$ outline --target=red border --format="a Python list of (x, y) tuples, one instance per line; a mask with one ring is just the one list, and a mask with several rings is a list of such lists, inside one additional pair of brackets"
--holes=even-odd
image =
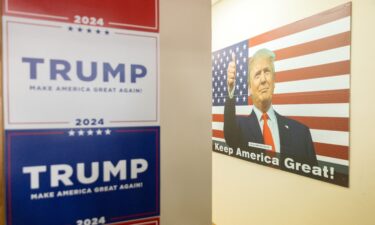
[(138, 220), (135, 220), (124, 222), (109, 223), (108, 225), (159, 225), (160, 223), (160, 218), (158, 217), (154, 217), (156, 218), (150, 218)]
[[(31, 8), (18, 10), (19, 11), (12, 10), (11, 8), (15, 3), (10, 0), (4, 0), (2, 6), (3, 4), (3, 14), (5, 15), (22, 17), (54, 21), (72, 22), (73, 24), (74, 20), (72, 15), (58, 15), (51, 13), (46, 12), (42, 14), (39, 12), (37, 12)], [(139, 21), (139, 24), (134, 23), (126, 23), (126, 21), (121, 22), (117, 22), (116, 18), (112, 19), (104, 18), (109, 21), (105, 23), (105, 26), (100, 27), (110, 27), (122, 29), (134, 30), (150, 32), (159, 33), (159, 28), (160, 24), (159, 17), (160, 19), (159, 13), (160, 14), (159, 0), (154, 0), (153, 5), (155, 12), (155, 18), (153, 18), (153, 22), (154, 26), (141, 24), (143, 22)], [(76, 9), (77, 9), (83, 12), (88, 7), (81, 8), (81, 10), (76, 5)], [(124, 13), (126, 13), (126, 10), (133, 10), (130, 8), (123, 8)], [(146, 12), (138, 12), (139, 16), (142, 16), (142, 13), (148, 13)], [(75, 12), (70, 12), (72, 14)], [(93, 12), (90, 13), (93, 14)]]

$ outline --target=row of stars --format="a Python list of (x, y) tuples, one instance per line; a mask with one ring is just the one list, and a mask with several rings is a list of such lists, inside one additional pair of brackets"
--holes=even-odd
[[(212, 103), (216, 103), (214, 102), (221, 103), (225, 103), (226, 101), (225, 97), (218, 97), (220, 98), (212, 99)], [(236, 100), (237, 104), (239, 101), (244, 102), (245, 102), (247, 98), (246, 96), (238, 97), (237, 95)]]
[[(223, 69), (226, 70), (228, 65), (229, 61), (226, 62), (221, 64), (217, 64), (217, 66), (216, 63), (212, 66), (212, 71), (214, 71), (216, 72), (219, 71), (220, 70), (221, 75), (223, 72), (222, 68)], [(247, 63), (247, 59), (246, 58), (242, 58), (242, 60), (244, 62), (241, 62), (241, 60), (237, 59), (236, 61), (236, 65), (238, 65), (241, 71), (243, 67), (242, 63)], [(215, 71), (215, 66), (216, 65), (216, 67), (217, 71), (216, 71)], [(216, 73), (214, 74), (217, 75)]]
[[(222, 86), (225, 82), (226, 80), (226, 76), (222, 77), (222, 79), (219, 75), (217, 78), (213, 77), (212, 78), (212, 83), (213, 81), (216, 87), (217, 85), (218, 84)], [(237, 75), (236, 79), (237, 78), (239, 78), (235, 80), (239, 80), (240, 83), (243, 83), (245, 80), (246, 76), (240, 76), (238, 72)], [(221, 83), (218, 83), (219, 81)]]
[(75, 135), (81, 136), (85, 136), (85, 135), (89, 136), (98, 135), (98, 136), (103, 135), (110, 135), (112, 131), (109, 129), (104, 130), (100, 129), (96, 129), (96, 130), (91, 129), (84, 131), (86, 130), (79, 129), (81, 130), (72, 130), (68, 131), (69, 136), (77, 136)]
[[(108, 30), (102, 31), (98, 29), (95, 30), (90, 28), (85, 29), (85, 28), (78, 27), (77, 30), (79, 32), (95, 33), (100, 34), (102, 32), (106, 34), (107, 35), (109, 35), (109, 31)], [(74, 31), (75, 28), (71, 26), (67, 29), (70, 31)]]
[[(222, 51), (218, 53), (216, 57), (219, 58), (222, 56), (226, 57), (225, 56), (227, 55), (226, 51), (228, 50), (222, 50)], [(231, 54), (233, 52), (238, 52), (240, 51), (240, 47), (238, 45), (235, 49), (231, 48), (228, 53)], [(245, 44), (242, 46), (243, 50), (246, 50), (246, 44)], [(212, 55), (212, 60), (216, 59), (215, 58), (215, 55)]]
[[(216, 59), (212, 62), (214, 62), (214, 65), (221, 65), (218, 63), (222, 63), (224, 65), (223, 63), (229, 63), (227, 62), (232, 61), (231, 57), (230, 59), (229, 56), (226, 56), (226, 58), (222, 58)], [(239, 53), (239, 57), (241, 60), (241, 57), (244, 63), (245, 61), (246, 63), (246, 58), (247, 57), (242, 58), (243, 56), (244, 53), (242, 52)], [(241, 63), (240, 62), (240, 61), (237, 56), (236, 63), (237, 64)]]
[[(236, 85), (236, 89), (239, 90), (240, 88), (245, 89), (246, 89), (246, 85), (248, 84), (245, 83), (243, 84), (241, 85), (243, 86)], [(217, 87), (216, 92), (217, 90), (217, 92), (221, 92), (221, 88), (220, 85), (218, 88), (217, 86), (217, 83), (215, 82), (214, 86)], [(226, 87), (224, 86), (223, 89), (224, 92), (226, 92)], [(215, 89), (213, 87), (212, 92), (215, 93)], [(222, 85), (223, 86), (222, 84), (221, 87)]]

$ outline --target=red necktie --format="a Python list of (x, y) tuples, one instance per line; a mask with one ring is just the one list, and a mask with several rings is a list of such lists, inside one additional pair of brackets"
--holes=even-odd
[(275, 147), (271, 131), (267, 123), (268, 119), (268, 115), (265, 113), (262, 114), (263, 124), (263, 132), (264, 144), (272, 146), (272, 152), (275, 152)]

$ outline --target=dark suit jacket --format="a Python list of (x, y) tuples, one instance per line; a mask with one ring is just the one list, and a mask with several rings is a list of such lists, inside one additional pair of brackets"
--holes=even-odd
[[(312, 165), (317, 165), (316, 157), (310, 131), (308, 127), (296, 121), (280, 115), (275, 111), (278, 125), (280, 141), (280, 156), (282, 159), (286, 157), (292, 158), (296, 161), (303, 163), (308, 163)], [(227, 145), (233, 148), (239, 147), (244, 150), (255, 150), (248, 146), (248, 142), (260, 143), (264, 144), (263, 136), (256, 115), (253, 110), (249, 116), (235, 116), (235, 100), (227, 98), (224, 111), (224, 134)]]

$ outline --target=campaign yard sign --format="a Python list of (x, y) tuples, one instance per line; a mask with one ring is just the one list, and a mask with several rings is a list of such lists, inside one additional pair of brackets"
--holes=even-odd
[(8, 224), (37, 224), (41, 225), (60, 224), (81, 224), (80, 221), (90, 220), (92, 224), (108, 224), (129, 219), (155, 216), (159, 215), (159, 127), (148, 127), (146, 128), (113, 128), (80, 130), (76, 132), (64, 129), (42, 130), (16, 130), (6, 131), (6, 151), (7, 214)]
[(5, 131), (4, 158), (6, 205), (6, 224), (11, 225), (35, 224), (78, 225), (113, 224), (122, 225), (159, 225), (160, 204), (159, 197), (160, 178), (159, 75), (159, 0), (72, 1), (4, 0), (2, 9), (3, 61), (2, 81), (3, 85), (3, 117)]

